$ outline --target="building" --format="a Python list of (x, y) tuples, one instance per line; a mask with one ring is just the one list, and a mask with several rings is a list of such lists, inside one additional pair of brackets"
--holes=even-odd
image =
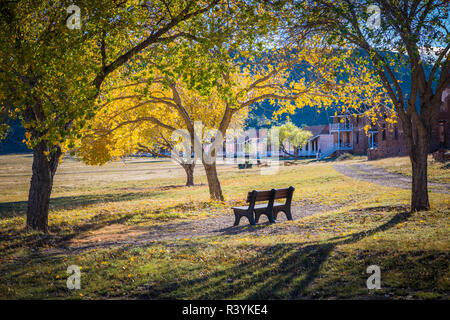
[[(373, 131), (374, 135), (374, 144), (368, 148), (367, 154), (369, 160), (395, 156), (407, 155), (406, 146), (403, 139), (403, 132), (400, 122), (392, 127), (386, 124), (386, 122), (381, 122), (379, 126)], [(436, 151), (439, 149), (450, 149), (450, 86), (442, 94), (441, 106), (436, 125), (432, 129), (429, 152), (431, 153)]]
[(337, 155), (344, 152), (348, 152), (354, 154), (367, 155), (369, 160), (387, 157), (403, 156), (407, 154), (406, 150), (406, 146), (403, 139), (403, 132), (400, 123), (389, 123), (386, 119), (390, 117), (391, 110), (385, 109), (375, 124), (363, 114), (341, 115), (333, 117), (330, 133), (333, 135), (333, 141)]
[(299, 150), (299, 156), (306, 157), (315, 157), (319, 152), (319, 154), (328, 149), (331, 143), (331, 137), (329, 133), (329, 125), (318, 125), (314, 126), (305, 127), (304, 129), (309, 131), (312, 133), (312, 137), (308, 141), (308, 142), (304, 147)]
[[(331, 117), (329, 125), (312, 126), (305, 128), (313, 133), (313, 137), (308, 142), (300, 151), (298, 155), (306, 157), (319, 155), (320, 159), (330, 156), (336, 156), (346, 152), (359, 155), (367, 155), (369, 160), (388, 157), (402, 156), (407, 155), (406, 147), (403, 136), (403, 131), (400, 122), (393, 124), (386, 120), (390, 115), (391, 110), (386, 108), (382, 111), (382, 115), (375, 125), (363, 114), (356, 114), (356, 113), (336, 115)], [(449, 86), (444, 92), (442, 96), (442, 102), (437, 124), (432, 130), (430, 145), (430, 153), (440, 149), (450, 149), (450, 88)], [(369, 128), (366, 133), (365, 127)]]
[[(367, 155), (369, 160), (388, 157), (403, 156), (407, 155), (406, 147), (403, 136), (403, 132), (400, 122), (392, 123), (387, 120), (391, 118), (391, 109), (380, 107), (381, 116), (379, 116), (376, 125), (372, 124), (371, 120), (364, 114), (351, 113), (332, 116), (328, 125), (318, 125), (303, 128), (311, 132), (312, 136), (304, 146), (295, 150), (287, 141), (284, 146), (286, 153), (280, 149), (279, 154), (281, 158), (289, 158), (297, 152), (298, 158), (315, 157), (324, 158), (341, 154), (346, 152), (358, 155)], [(270, 143), (267, 143), (267, 131), (263, 129), (243, 132), (237, 136), (224, 142), (222, 150), (218, 150), (218, 156), (230, 159), (240, 157), (249, 157), (250, 153), (259, 157), (272, 156)], [(441, 106), (437, 124), (432, 130), (430, 145), (430, 153), (440, 149), (450, 149), (450, 88), (443, 92)], [(245, 144), (253, 145), (252, 151), (246, 150)]]
[(433, 127), (431, 136), (430, 151), (433, 152), (437, 150), (442, 148), (446, 149), (450, 149), (450, 87), (443, 92), (441, 101), (442, 101), (440, 112), (438, 118), (438, 126)]

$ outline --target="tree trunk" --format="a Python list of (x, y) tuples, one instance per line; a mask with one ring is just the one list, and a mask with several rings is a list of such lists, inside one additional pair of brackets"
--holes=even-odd
[(416, 148), (414, 148), (410, 154), (410, 158), (412, 167), (412, 184), (411, 207), (411, 212), (418, 211), (429, 210), (430, 208), (429, 200), (428, 196), (427, 175), (427, 160), (429, 145), (429, 139), (425, 136), (417, 135)]
[(182, 164), (182, 166), (184, 169), (186, 173), (187, 178), (186, 182), (186, 186), (194, 186), (194, 170), (195, 164), (193, 163), (191, 164)]
[(27, 212), (27, 218), (26, 225), (28, 230), (35, 230), (47, 233), (48, 231), (48, 214), (50, 198), (53, 184), (53, 178), (56, 171), (61, 153), (60, 147), (55, 153), (52, 153), (47, 156), (44, 152), (48, 149), (45, 141), (39, 143), (33, 150), (32, 177), (29, 192)]
[(205, 163), (207, 162), (203, 162), (204, 168), (206, 172), (211, 200), (216, 200), (223, 201), (224, 199), (221, 188), (220, 182), (218, 178), (216, 167), (216, 163), (210, 164)]

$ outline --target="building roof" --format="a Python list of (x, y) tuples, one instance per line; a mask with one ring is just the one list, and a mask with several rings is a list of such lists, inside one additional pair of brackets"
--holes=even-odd
[(329, 125), (317, 125), (313, 126), (309, 126), (304, 128), (306, 130), (310, 131), (313, 135), (313, 137), (324, 134), (329, 134)]

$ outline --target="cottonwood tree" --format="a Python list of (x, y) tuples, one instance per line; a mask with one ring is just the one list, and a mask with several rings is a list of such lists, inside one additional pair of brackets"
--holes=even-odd
[[(204, 95), (195, 89), (189, 89), (188, 85), (180, 80), (172, 82), (166, 77), (152, 77), (150, 84), (148, 79), (125, 85), (125, 90), (110, 90), (105, 99), (105, 104), (95, 117), (88, 122), (76, 151), (83, 160), (91, 164), (99, 164), (140, 151), (148, 151), (157, 155), (162, 155), (155, 151), (155, 146), (163, 146), (168, 150), (173, 150), (176, 146), (178, 138), (185, 139), (189, 146), (185, 151), (185, 157), (178, 157), (174, 159), (186, 170), (188, 182), (193, 181), (193, 172), (195, 164), (195, 159), (191, 159), (195, 144), (203, 146), (209, 142), (206, 130), (214, 128), (222, 128), (224, 133), (228, 127), (243, 127), (249, 109), (244, 106), (238, 110), (228, 110), (225, 117), (226, 105), (217, 89), (210, 90), (208, 95)], [(210, 165), (204, 162), (209, 182), (216, 181), (220, 190), (220, 186), (215, 168), (215, 162)], [(184, 136), (171, 136), (179, 130), (186, 132)], [(194, 128), (196, 122), (200, 122), (204, 128)], [(211, 198), (218, 200), (224, 199), (220, 191), (220, 196)], [(211, 177), (211, 165), (215, 176)], [(211, 193), (215, 195), (214, 190), (209, 189)], [(202, 153), (206, 151), (202, 148), (199, 152)]]
[(75, 143), (75, 147), (72, 151), (85, 163), (91, 165), (102, 165), (110, 161), (119, 160), (128, 156), (143, 153), (151, 154), (152, 156), (162, 158), (171, 158), (176, 161), (185, 171), (186, 175), (186, 186), (194, 186), (194, 175), (195, 163), (187, 157), (180, 156), (172, 158), (170, 153), (177, 151), (176, 143), (171, 139), (172, 133), (176, 131), (176, 127), (169, 126), (167, 123), (161, 123), (151, 116), (147, 115), (142, 117), (129, 117), (128, 120), (115, 118), (113, 128), (106, 126), (112, 123), (103, 123), (96, 118), (95, 123), (87, 122), (90, 129), (82, 130), (82, 137)]
[(103, 83), (126, 64), (130, 63), (143, 52), (151, 52), (155, 55), (161, 54), (160, 45), (186, 38), (203, 38), (202, 20), (206, 11), (210, 19), (215, 13), (211, 9), (218, 7), (221, 1), (174, 0), (169, 7), (164, 1), (124, 1), (78, 0), (77, 5), (81, 10), (80, 29), (69, 29), (67, 20), (74, 17), (66, 11), (72, 1), (8, 1), (0, 3), (0, 110), (7, 112), (9, 117), (20, 119), (26, 130), (27, 144), (33, 151), (33, 162), (27, 212), (26, 228), (48, 232), (48, 211), (53, 179), (67, 141), (77, 136), (85, 121), (94, 115), (97, 105), (96, 101)]
[[(85, 163), (92, 165), (101, 165), (109, 161), (119, 159), (140, 152), (146, 152), (158, 157), (164, 157), (171, 158), (183, 167), (186, 173), (186, 186), (194, 186), (194, 175), (195, 161), (191, 156), (194, 151), (194, 146), (189, 135), (177, 136), (178, 132), (188, 131), (179, 113), (173, 109), (173, 89), (178, 95), (190, 117), (209, 127), (217, 127), (222, 111), (218, 100), (217, 93), (213, 90), (209, 96), (203, 98), (196, 90), (188, 89), (186, 85), (180, 81), (172, 85), (174, 89), (164, 86), (163, 77), (155, 77), (150, 86), (142, 81), (133, 83), (128, 80), (118, 86), (110, 88), (103, 96), (105, 102), (95, 117), (89, 120), (81, 132), (81, 136), (73, 150)], [(248, 110), (242, 110), (234, 115), (230, 125), (234, 127), (242, 127)], [(188, 143), (187, 151), (178, 144)], [(169, 155), (159, 151), (162, 149), (169, 151)], [(144, 96), (140, 91), (145, 91), (145, 101)], [(184, 151), (184, 155), (179, 154)]]
[[(191, 150), (197, 145), (208, 144), (202, 132), (195, 136), (194, 126), (196, 121), (200, 121), (206, 129), (222, 128), (223, 132), (231, 125), (237, 125), (246, 116), (248, 104), (232, 111), (231, 97), (244, 94), (243, 90), (238, 93), (232, 91), (241, 88), (232, 81), (242, 81), (246, 78), (239, 68), (243, 64), (231, 63), (232, 59), (231, 54), (240, 48), (249, 48), (246, 54), (251, 50), (258, 51), (264, 44), (257, 37), (269, 34), (271, 22), (276, 24), (276, 17), (262, 5), (257, 2), (237, 1), (227, 1), (225, 6), (218, 6), (207, 12), (204, 25), (210, 34), (209, 38), (188, 37), (189, 41), (175, 41), (162, 43), (165, 55), (154, 55), (151, 51), (141, 55), (115, 78), (110, 79), (104, 87), (98, 103), (102, 107), (93, 120), (93, 125), (85, 136), (84, 141), (100, 136), (89, 131), (97, 124), (101, 124), (99, 132), (107, 132), (108, 146), (97, 160), (94, 152), (89, 155), (92, 146), (101, 144), (102, 139), (96, 141), (92, 144), (81, 143), (85, 146), (77, 149), (83, 158), (93, 163), (101, 163), (112, 157), (122, 156), (130, 152), (147, 148), (146, 143), (154, 144), (154, 140), (143, 141), (147, 135), (140, 136), (130, 132), (139, 132), (138, 126), (161, 130), (166, 134), (183, 128), (190, 134)], [(222, 200), (223, 196), (218, 179), (214, 160), (212, 164), (203, 162), (207, 175), (212, 199)], [(179, 159), (179, 163), (187, 170), (188, 180), (195, 164), (191, 159)], [(133, 124), (133, 131), (122, 132), (131, 126)], [(133, 135), (136, 139), (124, 138)], [(222, 15), (229, 19), (218, 19)], [(165, 147), (174, 148), (167, 143)], [(241, 26), (253, 26), (248, 29)]]
[[(292, 122), (289, 121), (284, 124), (279, 126), (273, 126), (269, 132), (269, 139), (272, 138), (270, 134), (275, 129), (278, 133), (279, 144), (282, 151), (286, 154), (292, 157), (297, 161), (299, 148), (303, 147), (308, 141), (312, 136), (311, 132), (298, 127)], [(290, 153), (290, 151), (286, 148), (286, 144), (294, 148), (294, 153)]]
[[(329, 42), (342, 47), (352, 47), (361, 50), (365, 53), (364, 59), (371, 62), (388, 94), (403, 129), (405, 143), (412, 167), (412, 182), (411, 211), (427, 210), (430, 208), (427, 183), (427, 159), (432, 129), (436, 124), (441, 102), (442, 93), (450, 85), (450, 63), (449, 59), (450, 39), (448, 20), (449, 14), (448, 1), (428, 0), (400, 0), (342, 1), (317, 0), (313, 1), (291, 1), (289, 6), (295, 14), (290, 26), (291, 35), (317, 32), (328, 37)], [(406, 75), (401, 72), (402, 67), (408, 71)], [(409, 92), (406, 92), (404, 84), (409, 87)]]
[[(371, 80), (369, 70), (360, 67), (355, 74), (355, 82), (344, 83), (328, 71), (343, 59), (330, 55), (330, 50), (310, 45), (304, 47), (295, 49), (288, 47), (271, 49), (259, 55), (250, 53), (246, 50), (233, 51), (228, 48), (221, 53), (221, 48), (216, 48), (209, 53), (201, 52), (201, 56), (196, 56), (190, 61), (202, 61), (191, 67), (191, 72), (184, 82), (179, 81), (184, 78), (177, 73), (179, 60), (173, 59), (168, 63), (172, 68), (165, 67), (160, 69), (158, 63), (151, 64), (152, 68), (160, 70), (162, 77), (144, 80), (148, 85), (139, 91), (140, 99), (167, 105), (172, 112), (177, 112), (191, 138), (192, 145), (209, 146), (195, 152), (200, 158), (206, 172), (211, 200), (224, 200), (216, 168), (216, 149), (221, 146), (230, 124), (236, 114), (259, 102), (268, 101), (279, 104), (280, 112), (294, 112), (295, 108), (307, 105), (315, 105), (319, 107), (330, 107), (345, 95), (351, 100), (360, 103), (358, 95), (364, 94), (364, 88), (368, 99), (374, 100), (378, 99), (366, 93), (376, 87)], [(205, 91), (203, 86), (189, 87), (189, 80), (197, 75), (206, 74), (212, 67), (222, 66), (221, 71), (213, 75), (214, 83)], [(214, 121), (202, 124), (208, 130), (215, 130), (216, 134), (209, 137), (196, 134), (195, 121), (201, 121), (203, 116), (210, 113), (214, 115)], [(305, 71), (298, 70), (296, 66), (305, 63), (308, 67), (308, 77)], [(153, 87), (155, 83), (160, 83), (161, 87)], [(191, 90), (190, 94), (185, 93), (186, 88)], [(189, 109), (189, 104), (196, 107)]]

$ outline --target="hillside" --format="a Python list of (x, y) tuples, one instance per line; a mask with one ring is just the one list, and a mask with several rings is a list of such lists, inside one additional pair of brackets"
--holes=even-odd
[(23, 153), (31, 152), (23, 142), (25, 138), (25, 130), (21, 124), (19, 120), (10, 120), (10, 126), (8, 134), (5, 140), (0, 142), (0, 154), (4, 154)]

